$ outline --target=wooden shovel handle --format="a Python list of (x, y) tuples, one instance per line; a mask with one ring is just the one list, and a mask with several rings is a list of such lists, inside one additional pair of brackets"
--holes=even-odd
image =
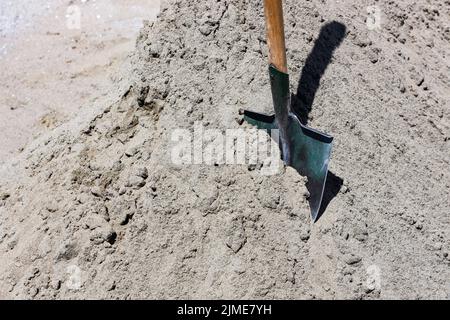
[(269, 50), (269, 62), (276, 67), (279, 71), (287, 73), (287, 66), (286, 53), (284, 29), (283, 11), (282, 4), (282, 0), (264, 0), (264, 8), (266, 21), (267, 35), (267, 39)]

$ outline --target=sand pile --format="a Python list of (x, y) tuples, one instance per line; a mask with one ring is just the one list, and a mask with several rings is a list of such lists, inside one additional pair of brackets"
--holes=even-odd
[(127, 73), (117, 77), (118, 91), (110, 94), (112, 103), (88, 117), (84, 116), (31, 143), (21, 156), (2, 166), (0, 198), (0, 297), (54, 298), (446, 298), (449, 293), (449, 174), (450, 121), (448, 80), (449, 29), (444, 26), (450, 14), (448, 5), (438, 1), (376, 2), (382, 18), (380, 28), (366, 21), (369, 2), (306, 1), (300, 6), (296, 0), (285, 1), (286, 33), (294, 106), (305, 122), (336, 137), (325, 199), (326, 211), (316, 225), (310, 222), (305, 179), (288, 168), (271, 177), (260, 173), (265, 166), (209, 164), (176, 165), (171, 160), (173, 130), (193, 130), (199, 124), (205, 129), (235, 129), (247, 127), (236, 120), (239, 108), (271, 113), (272, 107), (267, 72), (267, 55), (262, 4), (259, 0), (190, 2), (173, 0), (163, 8), (158, 22), (143, 27)]

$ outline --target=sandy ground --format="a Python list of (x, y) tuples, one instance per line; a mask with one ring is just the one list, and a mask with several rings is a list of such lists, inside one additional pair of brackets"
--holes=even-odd
[(111, 85), (111, 77), (134, 47), (136, 36), (144, 20), (155, 20), (159, 9), (159, 0), (144, 0), (108, 1), (103, 0), (77, 1), (50, 0), (46, 1), (0, 1), (0, 128), (2, 132), (0, 139), (0, 162), (10, 157), (24, 146), (34, 136), (54, 128), (95, 103), (104, 96)]
[[(239, 108), (272, 113), (263, 12), (260, 0), (187, 1), (173, 0), (163, 6), (158, 21), (145, 24), (138, 34), (135, 50), (102, 101), (28, 143), (22, 152), (0, 166), (0, 298), (37, 299), (131, 298), (338, 299), (449, 299), (450, 290), (450, 171), (450, 119), (449, 97), (450, 7), (442, 1), (377, 1), (374, 9), (372, 1), (285, 1), (287, 53), (291, 78), (292, 106), (304, 123), (335, 136), (322, 217), (315, 223), (311, 223), (307, 179), (288, 167), (272, 175), (265, 175), (266, 161), (236, 165), (218, 160), (178, 163), (173, 161), (174, 133), (181, 128), (192, 134), (198, 124), (205, 129), (251, 129), (239, 119)], [(203, 139), (205, 150), (213, 150), (215, 139)], [(185, 149), (183, 155), (192, 155), (192, 149)]]

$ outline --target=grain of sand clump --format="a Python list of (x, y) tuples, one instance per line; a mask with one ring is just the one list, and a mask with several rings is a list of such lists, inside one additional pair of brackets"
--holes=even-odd
[(262, 6), (260, 0), (195, 2), (174, 0), (165, 5), (157, 22), (143, 27), (126, 73), (116, 76), (117, 92), (110, 94), (111, 104), (67, 124), (29, 144), (20, 156), (2, 165), (0, 199), (0, 297), (53, 298), (447, 298), (449, 293), (449, 238), (450, 184), (449, 159), (450, 136), (449, 85), (449, 5), (441, 1), (377, 1), (384, 17), (381, 30), (369, 30), (365, 22), (368, 1), (306, 1), (300, 6), (296, 0), (285, 0), (286, 33), (294, 106), (308, 124), (335, 136), (326, 197), (327, 209), (317, 224), (310, 224), (305, 179), (288, 168), (276, 176), (262, 176), (259, 166), (200, 165), (176, 166), (170, 162), (170, 138), (174, 128), (192, 129), (197, 121), (207, 128), (230, 129), (242, 127), (236, 120), (239, 107), (269, 113), (272, 108), (267, 76), (267, 57)]

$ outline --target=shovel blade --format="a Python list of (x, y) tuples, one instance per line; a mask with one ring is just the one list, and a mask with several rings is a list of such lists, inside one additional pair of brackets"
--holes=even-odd
[[(311, 212), (311, 217), (314, 222), (318, 219), (319, 215), (324, 191), (328, 170), (329, 161), (331, 154), (333, 137), (320, 132), (302, 124), (294, 113), (289, 112), (287, 130), (291, 154), (289, 165), (295, 169), (302, 175), (308, 178), (307, 187), (310, 193), (309, 200)], [(278, 129), (274, 116), (266, 115), (249, 111), (244, 111), (244, 120), (260, 129), (270, 130), (273, 129)]]
[(328, 166), (331, 154), (333, 138), (330, 136), (308, 127), (302, 124), (294, 114), (290, 113), (289, 116), (288, 135), (291, 140), (292, 155), (291, 166), (297, 170), (300, 174), (308, 178), (307, 187), (310, 193), (309, 200), (312, 220), (315, 222), (319, 216), (323, 196), (328, 172)]

